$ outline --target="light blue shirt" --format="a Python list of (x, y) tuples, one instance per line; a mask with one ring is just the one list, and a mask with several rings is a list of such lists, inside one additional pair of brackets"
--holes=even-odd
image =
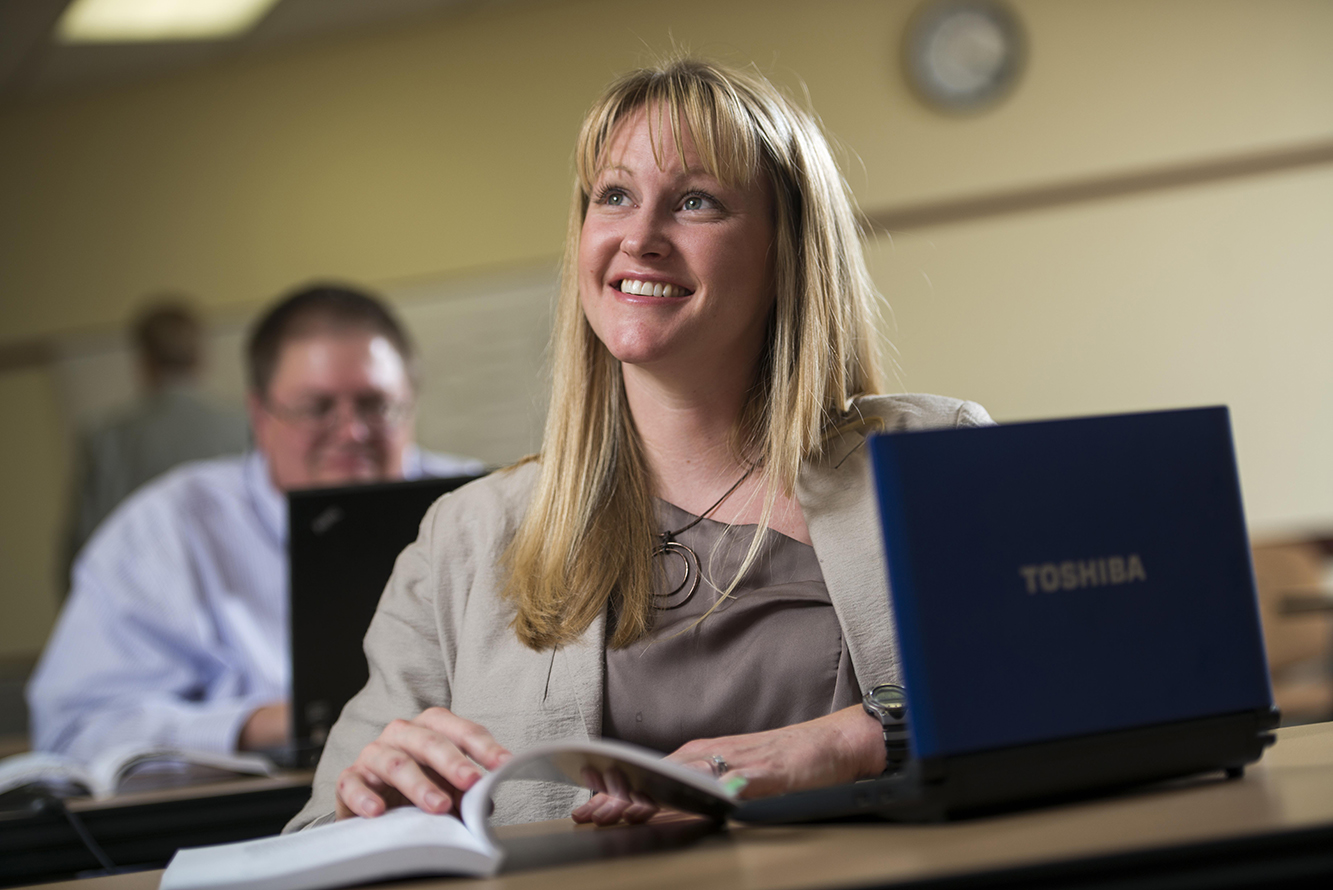
[[(161, 477), (126, 500), (96, 532), (74, 565), (71, 594), (27, 689), (34, 749), (64, 753), (86, 761), (115, 744), (162, 745), (222, 752), (233, 751), (246, 718), (259, 706), (288, 698), (290, 680), (286, 498), (272, 485), (264, 456), (255, 451), (246, 455), (187, 464)], [(480, 461), (411, 450), (405, 463), (407, 478), (481, 472)]]

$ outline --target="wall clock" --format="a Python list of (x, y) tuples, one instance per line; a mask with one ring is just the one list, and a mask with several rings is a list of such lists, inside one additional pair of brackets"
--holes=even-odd
[(914, 15), (907, 28), (903, 55), (907, 78), (914, 92), (929, 107), (951, 113), (975, 113), (994, 106), (1012, 90), (1022, 71), (1026, 53), (1026, 42), (1020, 22), (1006, 4), (992, 0), (937, 0), (922, 6)]

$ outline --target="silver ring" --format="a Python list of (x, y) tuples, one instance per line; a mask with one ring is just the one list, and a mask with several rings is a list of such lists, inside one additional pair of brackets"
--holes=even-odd
[(730, 771), (730, 766), (722, 756), (714, 754), (710, 757), (710, 761), (715, 777), (720, 777)]

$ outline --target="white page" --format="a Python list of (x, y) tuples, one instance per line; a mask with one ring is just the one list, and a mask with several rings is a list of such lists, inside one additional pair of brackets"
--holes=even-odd
[(455, 816), (430, 814), (407, 806), (373, 819), (352, 818), (299, 832), (240, 843), (179, 850), (164, 875), (159, 890), (210, 890), (242, 886), (249, 890), (303, 890), (307, 888), (341, 886), (371, 880), (384, 880), (420, 873), (491, 875), (499, 868), (499, 853), (485, 841), (474, 837)]
[(735, 796), (713, 777), (662, 759), (657, 753), (620, 742), (583, 740), (551, 743), (524, 752), (477, 783), (461, 801), (462, 820), (405, 806), (373, 819), (353, 818), (291, 834), (239, 843), (182, 850), (172, 859), (159, 890), (311, 890), (424, 873), (492, 875), (499, 869), (504, 853), (489, 825), (492, 789), (506, 780), (550, 781), (582, 787), (585, 768), (605, 774), (612, 769), (620, 770), (630, 788), (647, 793), (660, 803), (724, 815), (735, 803)]
[(736, 804), (735, 794), (711, 776), (662, 758), (657, 752), (614, 740), (568, 740), (541, 745), (521, 753), (497, 770), (486, 775), (464, 795), (460, 805), (461, 818), (470, 830), (494, 849), (501, 850), (489, 822), (493, 789), (500, 783), (509, 780), (549, 781), (581, 787), (588, 787), (581, 777), (585, 768), (602, 773), (614, 768), (620, 770), (631, 789), (646, 793), (660, 804), (690, 810), (697, 809), (688, 803), (680, 785), (716, 803), (718, 811), (728, 810)]
[(25, 752), (0, 760), (0, 794), (26, 785), (49, 783), (55, 784), (76, 783), (95, 791), (93, 778), (76, 762), (66, 756), (43, 752)]
[(228, 754), (162, 746), (148, 747), (133, 743), (109, 748), (89, 762), (88, 769), (96, 785), (94, 790), (99, 797), (114, 795), (122, 780), (131, 772), (158, 763), (166, 765), (177, 764), (190, 764), (250, 775), (269, 776), (276, 774), (276, 767), (268, 759), (256, 754)]

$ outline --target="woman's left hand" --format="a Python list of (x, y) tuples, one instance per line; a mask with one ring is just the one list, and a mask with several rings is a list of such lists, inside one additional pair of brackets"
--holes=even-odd
[(622, 821), (630, 823), (641, 823), (655, 815), (660, 810), (652, 800), (638, 792), (630, 790), (619, 771), (613, 769), (605, 773), (589, 770), (584, 774), (584, 782), (596, 792), (589, 801), (572, 811), (571, 816), (576, 823), (592, 822), (600, 825), (611, 825)]
[[(716, 758), (721, 758), (728, 768), (718, 779), (744, 777), (745, 785), (737, 792), (740, 798), (756, 798), (853, 781), (883, 773), (886, 755), (881, 725), (858, 705), (810, 721), (763, 732), (691, 741), (666, 758), (716, 776)], [(598, 793), (571, 814), (575, 821), (606, 825), (622, 821), (641, 822), (655, 814), (656, 807), (638, 796), (613, 787), (596, 787)]]
[(886, 755), (881, 725), (857, 705), (814, 720), (764, 732), (691, 741), (667, 758), (716, 775), (715, 758), (721, 758), (728, 768), (717, 778), (742, 777), (747, 781), (737, 794), (742, 798), (756, 798), (853, 781), (883, 773)]

